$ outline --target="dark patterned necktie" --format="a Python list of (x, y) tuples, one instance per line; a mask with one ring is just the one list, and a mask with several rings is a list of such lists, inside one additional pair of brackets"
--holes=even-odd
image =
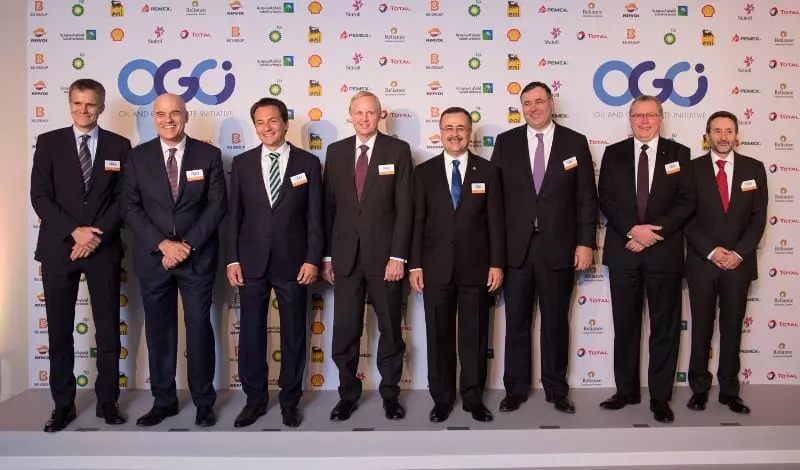
[(178, 194), (178, 172), (177, 161), (175, 156), (177, 149), (175, 148), (169, 148), (168, 151), (169, 155), (167, 161), (167, 173), (171, 190), (171, 194), (174, 201), (176, 201)]
[(460, 198), (462, 187), (461, 174), (459, 169), (460, 161), (456, 160), (452, 160), (453, 167), (451, 177), (452, 178), (451, 185), (451, 197), (454, 208), (457, 208), (458, 202)]
[(638, 165), (636, 202), (638, 217), (640, 222), (644, 222), (649, 195), (649, 173), (648, 156), (646, 150), (650, 147), (645, 143), (641, 148)]
[(356, 163), (355, 174), (355, 183), (358, 200), (361, 201), (363, 193), (369, 163), (367, 153), (370, 148), (366, 145), (360, 145), (359, 148), (361, 151)]
[(270, 160), (269, 181), (269, 188), (273, 208), (275, 206), (280, 196), (280, 187), (281, 183), (280, 179), (279, 154), (274, 152), (269, 153)]
[(90, 136), (85, 134), (80, 136), (79, 158), (84, 186), (85, 192), (88, 192), (90, 185), (92, 168), (91, 155), (88, 146), (88, 140)]

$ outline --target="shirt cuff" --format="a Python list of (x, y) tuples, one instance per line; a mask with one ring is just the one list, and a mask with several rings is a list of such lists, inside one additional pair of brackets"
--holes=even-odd
[(332, 262), (332, 257), (328, 256), (327, 257), (323, 257), (322, 260), (324, 262)]
[(743, 258), (736, 252), (732, 250), (731, 251), (732, 253), (737, 256), (738, 259), (739, 257), (740, 262), (743, 261)]
[(236, 265), (240, 265), (240, 262), (232, 262), (234, 263), (229, 263), (226, 267), (226, 268), (229, 267)]
[(409, 269), (409, 272), (422, 271), (422, 268), (412, 268), (414, 269)]
[(405, 259), (394, 257), (390, 257), (390, 261), (391, 260), (399, 261), (404, 264), (407, 262)]
[(718, 248), (715, 248), (708, 254), (707, 259), (707, 260), (711, 260), (713, 256), (717, 249)]

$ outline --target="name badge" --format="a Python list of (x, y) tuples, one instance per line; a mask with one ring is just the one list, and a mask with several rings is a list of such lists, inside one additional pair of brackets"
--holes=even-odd
[(572, 157), (563, 161), (563, 166), (565, 171), (568, 171), (578, 166), (578, 162), (576, 157)]
[(204, 174), (202, 169), (197, 169), (199, 170), (192, 170), (186, 171), (186, 178), (188, 182), (205, 180), (204, 179)]
[(676, 162), (666, 163), (665, 168), (666, 174), (670, 175), (672, 174), (679, 173), (680, 171), (680, 166), (679, 162), (675, 161)]
[(379, 175), (383, 176), (388, 175), (394, 175), (395, 173), (395, 168), (394, 164), (386, 164), (384, 165), (379, 165), (378, 167), (378, 171)]
[(485, 194), (486, 189), (485, 187), (485, 183), (472, 183), (471, 186), (471, 190), (472, 194)]
[(301, 173), (291, 177), (290, 180), (293, 187), (297, 187), (308, 183), (308, 181), (305, 173)]
[(120, 161), (110, 160), (105, 160), (105, 166), (104, 164), (105, 171), (112, 171), (117, 172), (121, 171), (121, 166)]
[(748, 191), (756, 190), (757, 188), (756, 180), (752, 179), (751, 180), (743, 181), (741, 184), (741, 189), (743, 192)]

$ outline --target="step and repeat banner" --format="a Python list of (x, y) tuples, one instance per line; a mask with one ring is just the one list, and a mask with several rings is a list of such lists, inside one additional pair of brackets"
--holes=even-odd
[[(678, 2), (441, 0), (330, 0), (283, 2), (271, 0), (30, 0), (28, 48), (30, 160), (37, 134), (70, 124), (66, 90), (74, 79), (91, 76), (107, 87), (106, 107), (100, 125), (130, 138), (134, 145), (156, 137), (150, 106), (157, 95), (167, 91), (183, 95), (189, 110), (188, 134), (220, 147), (227, 167), (234, 156), (259, 144), (249, 119), (249, 106), (264, 95), (280, 98), (290, 107), (289, 141), (318, 155), (324, 163), (326, 145), (353, 134), (347, 110), (350, 96), (361, 89), (377, 93), (384, 107), (381, 130), (410, 142), (416, 164), (442, 151), (438, 126), (439, 112), (452, 105), (469, 109), (473, 123), (472, 150), (489, 159), (496, 134), (522, 123), (519, 89), (533, 79), (550, 84), (556, 100), (555, 120), (587, 135), (598, 172), (605, 146), (629, 136), (628, 104), (639, 93), (655, 94), (665, 103), (664, 136), (689, 145), (695, 158), (705, 152), (703, 137), (707, 117), (716, 110), (727, 109), (740, 117), (740, 152), (764, 161), (769, 174), (769, 223), (759, 251), (759, 280), (753, 284), (743, 328), (741, 381), (752, 383), (800, 384), (800, 317), (795, 300), (800, 294), (795, 248), (800, 242), (800, 219), (794, 197), (800, 183), (799, 152), (800, 94), (800, 6), (789, 0), (767, 2), (682, 0)], [(600, 246), (594, 267), (578, 277), (571, 317), (570, 385), (574, 387), (613, 387), (613, 329), (607, 272), (599, 262), (605, 223), (600, 215), (597, 235)], [(122, 345), (120, 383), (124, 388), (149, 388), (139, 284), (125, 260), (120, 299)], [(335, 389), (339, 379), (330, 357), (333, 317), (332, 288), (318, 283), (309, 292), (307, 389)], [(48, 387), (47, 325), (39, 265), (32, 259), (39, 221), (31, 209), (29, 219), (29, 306), (30, 387)], [(218, 347), (217, 386), (237, 388), (238, 296), (226, 284), (221, 266), (212, 309)], [(424, 312), (420, 295), (410, 294), (405, 307), (404, 335), (409, 346), (402, 381), (403, 388), (427, 389)], [(75, 310), (76, 376), (79, 387), (93, 386), (95, 346), (88, 293), (83, 282)], [(493, 311), (489, 386), (502, 389), (505, 324), (502, 295)], [(378, 329), (368, 306), (359, 373), (367, 388), (376, 388), (380, 378), (374, 361)], [(269, 321), (270, 385), (275, 388), (280, 364), (278, 306), (273, 300)], [(684, 318), (677, 384), (687, 382), (690, 307), (684, 294)], [(185, 360), (181, 357), (178, 382), (185, 386)]]

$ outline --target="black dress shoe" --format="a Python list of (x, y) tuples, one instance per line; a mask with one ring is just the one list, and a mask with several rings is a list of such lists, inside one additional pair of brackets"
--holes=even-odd
[(296, 406), (289, 407), (281, 407), (282, 421), (285, 426), (292, 428), (297, 428), (302, 422), (303, 418), (301, 413)]
[(453, 409), (453, 404), (436, 404), (430, 412), (429, 417), (430, 421), (434, 423), (438, 423), (446, 421)]
[(385, 399), (383, 402), (383, 407), (385, 411), (385, 415), (386, 419), (393, 420), (400, 420), (405, 418), (406, 413), (404, 407), (400, 403), (398, 399), (394, 398), (395, 399)]
[(235, 429), (249, 426), (255, 423), (258, 418), (266, 414), (267, 408), (266, 403), (261, 403), (259, 404), (252, 404), (245, 405), (235, 419), (234, 424)]
[(554, 404), (554, 408), (559, 411), (563, 413), (570, 414), (575, 414), (576, 411), (573, 402), (566, 396), (556, 396), (551, 399), (548, 399), (547, 401)]
[(341, 399), (336, 405), (330, 414), (330, 420), (335, 421), (345, 421), (349, 419), (354, 411), (357, 409), (357, 403), (352, 401)]
[(96, 416), (99, 418), (103, 418), (106, 424), (111, 425), (117, 425), (124, 424), (126, 420), (119, 411), (119, 405), (115, 402), (108, 402), (97, 406), (96, 409)]
[(724, 405), (727, 405), (729, 409), (735, 413), (742, 414), (750, 414), (750, 408), (743, 403), (742, 399), (737, 396), (719, 394), (719, 402)]
[(493, 420), (493, 416), (486, 406), (482, 402), (471, 406), (463, 405), (463, 410), (470, 413), (473, 419), (480, 422), (490, 422)]
[(66, 408), (55, 408), (51, 413), (50, 419), (46, 423), (42, 431), (51, 433), (60, 431), (66, 428), (68, 424), (76, 419), (76, 410), (74, 404), (70, 407)]
[(655, 420), (662, 423), (672, 423), (674, 420), (674, 415), (667, 401), (661, 400), (656, 400), (650, 399), (650, 408), (653, 413)]
[(519, 395), (507, 393), (501, 402), (499, 408), (500, 412), (508, 412), (515, 411), (520, 408), (522, 403), (526, 402), (528, 397), (524, 395)]
[(159, 424), (168, 417), (174, 416), (178, 414), (178, 405), (176, 404), (172, 406), (164, 407), (154, 406), (144, 415), (139, 418), (136, 423), (137, 426), (148, 427), (154, 426)]
[(708, 401), (708, 397), (707, 393), (694, 393), (690, 399), (687, 403), (687, 408), (696, 411), (703, 411), (706, 409), (706, 405)]
[(621, 394), (617, 393), (610, 398), (604, 401), (599, 406), (608, 410), (619, 410), (623, 408), (628, 405), (639, 404), (641, 401), (641, 397), (638, 395), (629, 395)]
[(217, 420), (213, 406), (198, 406), (196, 412), (195, 425), (202, 427), (210, 427), (215, 425)]

